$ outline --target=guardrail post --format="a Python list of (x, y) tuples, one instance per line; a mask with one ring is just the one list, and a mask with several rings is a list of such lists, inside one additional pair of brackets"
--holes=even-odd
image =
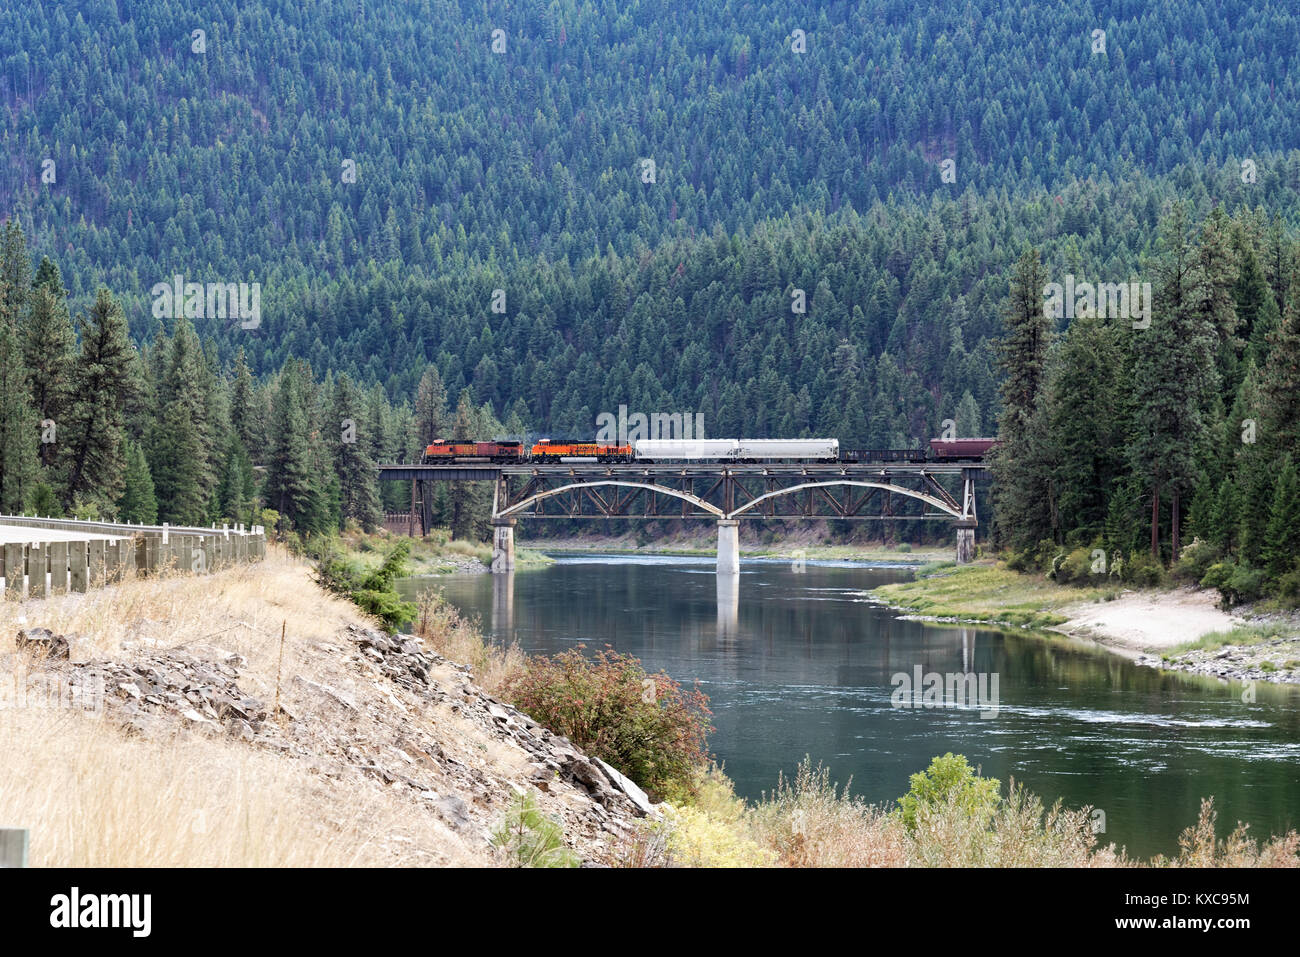
[(28, 864), (29, 840), (29, 831), (24, 828), (0, 828), (0, 868), (26, 868)]
[(5, 598), (11, 600), (21, 600), (24, 594), (25, 558), (25, 546), (21, 543), (9, 543), (4, 546), (6, 575), (5, 582)]
[(50, 542), (48, 548), (50, 577), (49, 590), (49, 595), (57, 595), (66, 593), (68, 589), (69, 551), (68, 542), (64, 541)]
[(122, 579), (124, 571), (124, 541), (128, 547), (131, 539), (116, 539), (106, 542), (105, 575), (105, 583), (116, 583)]
[(92, 587), (102, 586), (106, 581), (106, 567), (105, 563), (106, 543), (103, 539), (93, 539), (88, 543), (87, 554), (87, 562), (86, 575), (88, 584)]
[(88, 589), (88, 562), (87, 557), (88, 541), (74, 541), (69, 543), (69, 555), (70, 589), (74, 592), (85, 593)]
[(44, 598), (47, 593), (47, 579), (46, 574), (48, 562), (48, 551), (39, 543), (28, 543), (27, 551), (28, 598)]

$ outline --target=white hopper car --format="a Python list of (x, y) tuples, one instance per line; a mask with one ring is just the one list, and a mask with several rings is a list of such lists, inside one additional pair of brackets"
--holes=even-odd
[(650, 462), (677, 461), (715, 461), (760, 463), (770, 461), (836, 462), (840, 456), (838, 439), (700, 439), (696, 440), (638, 440), (634, 442), (635, 460)]

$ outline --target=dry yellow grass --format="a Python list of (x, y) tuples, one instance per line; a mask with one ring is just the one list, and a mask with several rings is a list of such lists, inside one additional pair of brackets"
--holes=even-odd
[[(0, 700), (0, 823), (30, 829), (33, 866), (312, 866), (491, 863), (485, 850), (453, 833), (408, 794), (351, 776), (322, 772), (329, 755), (292, 756), (263, 750), (231, 737), (180, 730), (157, 737), (129, 736), (106, 717), (67, 709), (14, 707), (13, 697)], [(284, 623), (283, 692), (289, 707), (301, 710), (290, 676), (322, 677), (328, 668), (324, 647), (334, 647), (332, 682), (338, 683), (339, 630), (364, 620), (354, 607), (314, 586), (308, 567), (275, 549), (264, 563), (225, 570), (202, 579), (185, 576), (133, 581), (83, 594), (0, 605), (0, 680), (10, 686), (34, 664), (24, 654), (12, 653), (12, 637), (20, 626), (82, 635), (82, 655), (128, 663), (136, 654), (179, 647), (196, 654), (233, 652), (247, 657), (239, 682), (245, 692), (272, 702), (280, 659), (280, 630)]]
[(0, 787), (0, 822), (30, 828), (32, 866), (154, 867), (159, 866), (337, 866), (387, 863), (387, 856), (375, 845), (386, 818), (381, 802), (369, 799), (327, 808), (312, 797), (318, 786), (304, 767), (224, 740), (194, 736), (158, 741), (128, 739), (102, 719), (79, 713), (28, 711), (1, 715), (0, 762), (8, 771)]
[(503, 646), (486, 641), (474, 622), (467, 620), (433, 588), (419, 595), (415, 633), (425, 640), (427, 647), (453, 662), (470, 665), (479, 686), (496, 695), (510, 679), (523, 671), (527, 657), (516, 645)]
[(831, 782), (828, 770), (805, 759), (792, 779), (782, 779), (775, 791), (752, 804), (735, 797), (729, 781), (715, 768), (702, 780), (698, 805), (671, 816), (665, 826), (645, 828), (619, 863), (637, 866), (920, 867), (1300, 867), (1300, 835), (1293, 831), (1257, 843), (1241, 825), (1225, 840), (1216, 840), (1213, 801), (1203, 801), (1198, 822), (1184, 830), (1177, 857), (1137, 861), (1111, 846), (1098, 846), (1091, 827), (1090, 809), (1045, 808), (1039, 799), (1014, 784), (987, 816), (975, 815), (952, 798), (921, 810), (914, 833), (891, 808), (871, 806)]
[(264, 562), (238, 566), (200, 579), (188, 574), (131, 580), (113, 587), (94, 589), (86, 593), (0, 604), (0, 632), (11, 637), (19, 627), (47, 627), (57, 633), (82, 635), (84, 653), (95, 658), (120, 658), (125, 651), (156, 650), (195, 645), (217, 647), (246, 656), (251, 670), (274, 673), (282, 622), (294, 641), (286, 646), (286, 656), (294, 654), (314, 640), (331, 639), (346, 623), (361, 620), (356, 608), (342, 598), (328, 595), (311, 584), (309, 567), (274, 547)]

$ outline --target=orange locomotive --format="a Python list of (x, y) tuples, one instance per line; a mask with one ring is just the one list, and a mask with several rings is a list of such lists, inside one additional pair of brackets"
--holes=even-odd
[(543, 439), (533, 445), (528, 452), (519, 441), (500, 441), (482, 442), (436, 439), (425, 448), (424, 464), (443, 462), (472, 462), (513, 463), (532, 461), (553, 463), (572, 458), (593, 459), (601, 463), (632, 462), (634, 453), (633, 446)]
[(512, 441), (478, 442), (437, 439), (427, 446), (425, 453), (425, 462), (452, 461), (486, 461), (496, 463), (518, 462), (524, 460), (522, 442)]
[(634, 451), (632, 445), (613, 445), (581, 442), (557, 441), (542, 439), (532, 446), (531, 457), (533, 461), (559, 461), (565, 458), (594, 458), (600, 463), (621, 462), (632, 462)]

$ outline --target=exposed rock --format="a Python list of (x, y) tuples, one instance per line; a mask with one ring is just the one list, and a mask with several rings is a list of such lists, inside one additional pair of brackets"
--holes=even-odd
[(610, 781), (634, 803), (643, 814), (650, 814), (653, 810), (653, 804), (643, 790), (631, 780), (619, 772), (610, 765), (599, 758), (593, 758), (610, 779)]
[(469, 825), (471, 820), (467, 806), (463, 800), (453, 795), (437, 798), (434, 802), (434, 806), (442, 817), (455, 829), (459, 830)]
[(336, 702), (351, 711), (358, 711), (357, 704), (349, 697), (331, 686), (318, 683), (305, 678), (300, 675), (296, 675), (293, 681), (307, 688)]
[(68, 659), (71, 655), (72, 646), (78, 639), (77, 635), (67, 636), (54, 634), (50, 629), (40, 627), (28, 629), (18, 629), (16, 642), (18, 649), (39, 654), (51, 659)]

